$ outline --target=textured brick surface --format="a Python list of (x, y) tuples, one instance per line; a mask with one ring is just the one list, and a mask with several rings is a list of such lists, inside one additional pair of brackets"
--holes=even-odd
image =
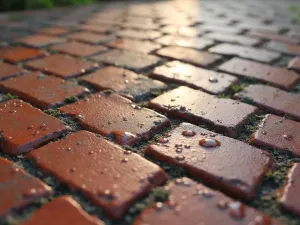
[(288, 44), (295, 44), (299, 43), (299, 40), (295, 38), (292, 38), (286, 35), (283, 35), (271, 33), (258, 31), (252, 31), (250, 34), (250, 36), (252, 36), (260, 38), (272, 40), (282, 42)]
[(32, 59), (40, 57), (45, 55), (45, 52), (37, 49), (21, 47), (8, 47), (6, 48), (0, 48), (0, 58), (12, 63), (16, 63)]
[(288, 68), (295, 70), (298, 72), (300, 72), (300, 57), (296, 57), (290, 61), (288, 65)]
[(140, 156), (129, 151), (125, 151), (102, 138), (98, 138), (95, 134), (84, 131), (80, 131), (70, 135), (66, 139), (51, 143), (30, 153), (29, 157), (35, 159), (38, 165), (40, 165), (43, 169), (52, 173), (60, 180), (65, 183), (73, 190), (80, 190), (90, 199), (97, 204), (104, 208), (109, 215), (114, 218), (119, 218), (136, 199), (146, 194), (151, 186), (159, 185), (166, 181), (167, 177), (165, 173), (156, 165), (151, 163)]
[(247, 45), (251, 46), (256, 45), (260, 43), (260, 40), (256, 38), (247, 37), (247, 36), (231, 34), (221, 33), (210, 33), (203, 36), (208, 39), (212, 39), (217, 41), (224, 42), (235, 43), (243, 45)]
[(68, 35), (67, 38), (74, 40), (85, 42), (91, 44), (95, 44), (104, 43), (112, 40), (113, 38), (112, 36), (104, 34), (96, 34), (88, 32), (77, 32)]
[(290, 44), (283, 43), (279, 42), (272, 41), (268, 43), (267, 43), (266, 47), (271, 50), (287, 54), (288, 55), (296, 56), (300, 56), (300, 45)]
[(31, 47), (39, 48), (41, 47), (45, 47), (51, 45), (62, 43), (65, 41), (63, 38), (61, 38), (50, 36), (45, 35), (41, 34), (37, 34), (35, 35), (26, 37), (17, 41), (17, 42), (22, 43)]
[(126, 49), (139, 52), (144, 53), (146, 54), (158, 49), (161, 47), (161, 46), (162, 45), (147, 41), (132, 40), (128, 39), (118, 39), (114, 41), (106, 44), (109, 46), (115, 48)]
[(25, 72), (25, 70), (19, 67), (8, 64), (9, 63), (0, 62), (0, 69), (1, 67), (0, 76), (0, 80), (1, 80), (12, 77), (18, 75), (19, 75)]
[(157, 38), (161, 36), (161, 33), (157, 31), (139, 31), (130, 29), (127, 29), (117, 32), (117, 36), (131, 38), (136, 39), (147, 40), (147, 39), (151, 40)]

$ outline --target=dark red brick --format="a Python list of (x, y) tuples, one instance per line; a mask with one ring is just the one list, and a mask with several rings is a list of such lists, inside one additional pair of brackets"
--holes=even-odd
[(55, 35), (53, 36), (61, 35), (65, 34), (69, 32), (69, 29), (64, 27), (46, 27), (48, 28), (39, 29), (38, 31), (39, 33), (43, 33), (47, 35)]
[(161, 58), (152, 55), (148, 55), (137, 52), (135, 52), (127, 50), (121, 50), (115, 49), (102, 54), (91, 57), (91, 59), (100, 62), (122, 67), (133, 70), (138, 72), (148, 68), (157, 64), (161, 61)]
[(209, 93), (214, 94), (219, 94), (224, 92), (228, 90), (232, 84), (237, 83), (238, 79), (233, 76), (223, 73), (217, 73), (217, 72), (204, 69), (187, 64), (176, 61), (172, 61), (160, 66), (155, 68), (150, 77), (160, 80), (166, 83), (174, 83), (182, 85), (191, 87), (191, 88), (203, 90)]
[(153, 42), (147, 41), (143, 41), (127, 39), (118, 39), (116, 40), (111, 42), (107, 44), (109, 46), (115, 48), (126, 49), (138, 52), (144, 53), (146, 54), (158, 49), (161, 48), (161, 45)]
[(17, 47), (10, 47), (0, 48), (0, 58), (1, 58), (9, 62), (15, 63), (22, 62), (27, 60), (34, 59), (40, 57), (45, 56), (45, 52), (41, 50), (31, 48), (19, 47), (15, 46)]
[(297, 82), (298, 82), (300, 77), (295, 72), (287, 70), (288, 69), (282, 68), (274, 67), (264, 64), (248, 60), (238, 58), (234, 58), (220, 65), (219, 70), (237, 75), (238, 76), (257, 79), (258, 80), (269, 83), (274, 86), (277, 87), (288, 90), (292, 89)]
[(69, 54), (74, 56), (83, 57), (84, 57), (96, 54), (102, 52), (107, 51), (107, 48), (103, 46), (98, 46), (100, 45), (95, 46), (87, 44), (76, 42), (69, 42), (62, 45), (58, 45), (54, 46), (51, 47), (50, 50), (57, 51), (63, 53)]
[(251, 36), (252, 36), (265, 39), (277, 41), (282, 42), (288, 44), (298, 44), (299, 42), (299, 40), (295, 38), (292, 38), (284, 34), (278, 34), (269, 32), (257, 31), (253, 31), (248, 34)]
[(12, 77), (25, 73), (25, 70), (19, 67), (8, 64), (9, 63), (0, 62), (0, 69), (1, 67), (0, 76), (0, 80), (1, 80)]
[(39, 59), (26, 63), (25, 65), (31, 69), (40, 70), (46, 73), (50, 73), (63, 78), (68, 78), (78, 76), (99, 66), (96, 64), (91, 62), (85, 61), (68, 56), (64, 55), (56, 54), (57, 55), (52, 55), (45, 58)]
[(155, 81), (146, 77), (147, 76), (139, 75), (131, 71), (120, 68), (110, 66), (99, 70), (89, 75), (82, 78), (82, 80), (94, 86), (99, 90), (104, 90), (109, 89), (113, 90), (119, 94), (132, 100), (141, 100), (145, 95), (149, 94), (154, 91), (165, 89), (168, 87), (165, 84), (159, 81)]
[(289, 172), (288, 179), (286, 184), (282, 192), (281, 191), (282, 195), (280, 200), (283, 207), (285, 209), (299, 216), (300, 216), (300, 204), (299, 206), (300, 198), (300, 183), (299, 179), (300, 175), (300, 163), (295, 163)]
[(300, 123), (281, 117), (269, 114), (264, 119), (260, 124), (258, 129), (253, 135), (251, 139), (250, 143), (258, 146), (269, 147), (273, 149), (279, 149), (283, 151), (290, 151), (296, 155), (300, 155), (300, 141), (297, 137), (300, 133)]
[(76, 83), (67, 82), (61, 78), (50, 76), (46, 76), (37, 72), (26, 75), (0, 82), (0, 87), (7, 92), (14, 94), (31, 103), (43, 109), (46, 109), (54, 107), (64, 102), (65, 99), (72, 96), (79, 96), (84, 93), (88, 92), (88, 90), (75, 84)]
[(300, 56), (300, 45), (289, 44), (278, 42), (272, 41), (267, 44), (266, 43), (266, 48), (267, 48), (271, 50), (283, 53), (289, 55), (296, 56)]
[(65, 39), (57, 37), (49, 36), (41, 34), (34, 34), (36, 35), (29, 36), (19, 40), (16, 41), (23, 44), (24, 44), (31, 47), (40, 48), (45, 47), (51, 45), (57, 44), (65, 42)]
[(225, 44), (220, 44), (209, 49), (210, 52), (224, 55), (239, 56), (239, 57), (267, 63), (269, 63), (279, 58), (281, 54), (274, 52), (272, 52), (267, 50), (256, 48), (245, 46), (241, 46), (232, 44), (224, 43)]
[(161, 32), (155, 31), (153, 30), (141, 31), (129, 29), (124, 29), (126, 30), (122, 30), (116, 33), (117, 36), (122, 37), (138, 39), (147, 40), (151, 40), (160, 37), (162, 35)]
[(296, 57), (290, 61), (288, 65), (288, 68), (291, 69), (292, 69), (300, 73), (300, 57)]
[(228, 225), (276, 225), (283, 224), (264, 215), (252, 208), (247, 206), (240, 202), (228, 197), (220, 192), (210, 189), (187, 178), (180, 178), (166, 186), (165, 189), (170, 192), (170, 195), (168, 201), (164, 203), (159, 202), (148, 208), (139, 216), (138, 216), (133, 225), (142, 225), (147, 224), (164, 225), (169, 223), (173, 225), (190, 224), (196, 224), (215, 225), (219, 224)]
[(51, 188), (39, 180), (33, 177), (27, 173), (16, 165), (9, 161), (5, 159), (0, 157), (0, 199), (1, 197), (0, 206), (0, 218), (6, 215), (13, 210), (23, 208), (38, 199), (47, 195), (51, 193)]
[(141, 139), (150, 139), (152, 133), (166, 126), (170, 125), (170, 121), (165, 117), (151, 110), (139, 107), (133, 104), (131, 101), (116, 94), (110, 94), (102, 93), (97, 95), (92, 96), (86, 100), (84, 100), (59, 108), (64, 112), (78, 118), (78, 122), (85, 128), (105, 136), (113, 135), (117, 143), (124, 145), (132, 145)]
[(74, 33), (67, 35), (67, 38), (74, 40), (75, 40), (91, 44), (99, 44), (104, 43), (110, 41), (114, 39), (111, 35), (101, 34), (97, 34), (86, 32), (77, 32), (75, 33)]
[(116, 219), (121, 218), (128, 208), (140, 197), (144, 195), (149, 191), (151, 187), (159, 185), (163, 183), (167, 180), (167, 176), (163, 170), (156, 165), (141, 157), (140, 155), (124, 150), (102, 138), (96, 137), (95, 134), (85, 131), (80, 131), (70, 135), (64, 139), (49, 144), (30, 153), (29, 157), (34, 159), (39, 166), (44, 170), (53, 174), (62, 182), (66, 183), (71, 190), (80, 190), (85, 196), (105, 210), (109, 216)]
[(221, 56), (220, 56), (206, 52), (199, 51), (189, 48), (180, 47), (176, 46), (172, 46), (170, 47), (166, 47), (161, 49), (157, 51), (157, 54), (161, 56), (167, 57), (178, 60), (184, 62), (189, 63), (200, 66), (207, 66), (212, 64), (216, 62), (221, 59)]
[(214, 44), (214, 42), (213, 41), (201, 38), (187, 38), (178, 36), (166, 35), (164, 36), (159, 38), (154, 41), (156, 42), (167, 46), (169, 45), (185, 47), (198, 49), (200, 50), (205, 48)]
[(156, 110), (186, 121), (197, 124), (204, 123), (213, 128), (229, 136), (236, 137), (238, 131), (243, 125), (247, 123), (247, 118), (258, 110), (257, 108), (231, 99), (222, 99), (212, 95), (210, 95), (198, 90), (194, 90), (187, 87), (182, 86), (164, 94), (152, 100), (148, 104), (148, 106)]
[(71, 196), (64, 196), (53, 199), (51, 202), (44, 205), (39, 209), (26, 221), (19, 225), (41, 225), (39, 224), (47, 225), (60, 224), (58, 225), (70, 224), (74, 224), (74, 223), (82, 225), (104, 225), (104, 223), (100, 220), (87, 214), (80, 206)]
[(51, 116), (46, 114), (40, 110), (20, 100), (10, 100), (5, 102), (0, 103), (0, 129), (1, 133), (0, 146), (1, 151), (11, 154), (15, 155), (24, 153), (28, 152), (44, 143), (45, 143), (53, 139), (70, 130), (70, 128), (66, 126), (59, 120)]
[(296, 120), (300, 120), (300, 106), (298, 103), (300, 100), (300, 95), (283, 91), (279, 89), (272, 87), (264, 85), (257, 84), (255, 85), (251, 85), (246, 88), (241, 92), (235, 94), (235, 97), (243, 100), (250, 101), (257, 106), (262, 109), (267, 110), (272, 113), (282, 115), (286, 115)]
[(256, 45), (260, 43), (260, 40), (256, 38), (249, 37), (241, 35), (232, 34), (228, 33), (224, 33), (212, 32), (214, 33), (209, 33), (203, 36), (206, 38), (211, 39), (212, 39), (216, 41), (233, 43), (237, 43), (238, 44), (251, 46)]

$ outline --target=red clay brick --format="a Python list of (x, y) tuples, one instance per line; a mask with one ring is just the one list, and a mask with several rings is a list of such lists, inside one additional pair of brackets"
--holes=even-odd
[(200, 50), (205, 48), (214, 44), (214, 42), (213, 41), (201, 38), (187, 38), (178, 36), (166, 35), (164, 36), (159, 38), (154, 41), (163, 45), (169, 46), (169, 45), (185, 47), (189, 48), (193, 48), (198, 49)]
[(228, 33), (222, 33), (214, 32), (212, 33), (211, 33), (204, 35), (205, 38), (212, 39), (216, 41), (233, 43), (237, 43), (238, 44), (251, 46), (256, 45), (260, 43), (260, 40), (256, 38), (249, 37), (241, 35), (232, 34)]
[(122, 30), (116, 33), (117, 36), (122, 37), (132, 38), (136, 39), (149, 40), (147, 39), (151, 40), (160, 37), (162, 35), (161, 32), (155, 31), (153, 30), (141, 31), (129, 29), (124, 29), (126, 30)]
[(244, 20), (246, 21), (245, 22), (237, 24), (237, 28), (238, 26), (240, 29), (253, 31), (262, 32), (267, 32), (274, 33), (274, 34), (279, 32), (283, 29), (281, 27), (275, 24), (275, 25), (268, 24), (268, 25), (264, 24), (248, 23), (248, 18)]
[(39, 209), (26, 221), (19, 225), (41, 225), (39, 224), (48, 225), (55, 225), (53, 224), (60, 225), (72, 224), (89, 225), (104, 225), (104, 223), (100, 220), (87, 214), (74, 199), (70, 196), (64, 196), (53, 199), (51, 202), (44, 205)]
[(169, 46), (171, 47), (166, 47), (161, 49), (157, 51), (157, 54), (161, 56), (167, 57), (178, 60), (184, 62), (193, 64), (199, 66), (207, 66), (216, 62), (221, 59), (221, 56), (216, 55), (206, 52), (198, 51), (193, 49), (176, 46)]
[(54, 107), (64, 102), (65, 99), (72, 96), (79, 96), (84, 93), (88, 92), (88, 90), (75, 84), (76, 83), (67, 82), (61, 78), (50, 76), (46, 76), (37, 72), (26, 75), (0, 82), (0, 87), (4, 90), (8, 92), (19, 96), (23, 99), (43, 109), (46, 109)]
[(43, 33), (47, 35), (52, 35), (56, 36), (57, 35), (61, 35), (66, 34), (69, 30), (68, 28), (62, 27), (46, 27), (48, 28), (39, 29), (38, 31), (39, 33)]
[(265, 39), (277, 41), (282, 42), (288, 44), (297, 44), (299, 43), (298, 39), (290, 37), (284, 34), (277, 34), (269, 32), (257, 31), (253, 31), (248, 34), (251, 36), (252, 36)]
[(258, 85), (251, 85), (246, 88), (241, 92), (235, 94), (235, 97), (244, 100), (248, 100), (252, 102), (260, 108), (270, 111), (272, 113), (282, 115), (286, 115), (296, 120), (300, 120), (300, 105), (298, 104), (300, 100), (300, 95), (298, 94), (291, 93), (272, 87), (264, 85), (256, 84)]
[(201, 34), (201, 30), (200, 29), (196, 29), (191, 27), (179, 26), (181, 27), (174, 25), (169, 25), (160, 29), (162, 33), (177, 35), (185, 37), (196, 37), (200, 35)]
[(137, 154), (124, 150), (102, 138), (96, 137), (95, 134), (85, 131), (80, 131), (70, 135), (64, 139), (49, 144), (30, 153), (29, 157), (35, 159), (38, 165), (44, 170), (53, 174), (61, 181), (67, 184), (71, 190), (79, 190), (93, 202), (103, 208), (110, 217), (116, 219), (120, 218), (133, 203), (140, 197), (144, 195), (149, 191), (151, 187), (159, 185), (163, 183), (167, 180), (167, 176), (163, 170), (156, 165), (143, 158)]
[(130, 29), (147, 30), (155, 30), (159, 29), (160, 25), (151, 23), (143, 23), (145, 24), (139, 23), (135, 23), (132, 21), (128, 22), (127, 22), (120, 24), (121, 27), (126, 29)]
[(174, 225), (189, 224), (218, 225), (216, 224), (231, 225), (278, 225), (283, 223), (281, 223), (261, 214), (261, 213), (252, 208), (247, 206), (240, 202), (228, 197), (220, 192), (210, 189), (187, 178), (180, 178), (166, 186), (166, 190), (170, 192), (169, 200), (165, 203), (161, 203), (159, 202), (148, 208), (139, 216), (138, 216), (133, 225), (139, 225), (150, 224), (161, 225), (170, 224)]
[(296, 155), (300, 155), (300, 141), (297, 137), (299, 136), (300, 132), (300, 123), (284, 118), (269, 114), (264, 119), (259, 126), (259, 128), (253, 135), (249, 143), (259, 146), (269, 147), (274, 149), (279, 149), (283, 151), (290, 151)]
[(137, 74), (131, 71), (120, 68), (110, 66), (99, 70), (89, 75), (82, 78), (82, 80), (94, 86), (99, 90), (104, 90), (109, 89), (113, 90), (119, 94), (132, 100), (137, 100), (142, 99), (143, 96), (149, 94), (153, 91), (162, 90), (160, 89), (165, 89), (168, 87), (164, 83), (150, 79), (145, 76)]
[(111, 39), (115, 39), (112, 36), (103, 34), (97, 34), (86, 32), (77, 32), (69, 35), (67, 35), (67, 38), (74, 40), (75, 40), (91, 44), (99, 44), (107, 42), (113, 40)]
[(247, 118), (252, 114), (256, 112), (257, 108), (234, 100), (217, 98), (216, 96), (210, 95), (198, 90), (194, 90), (187, 87), (182, 86), (164, 94), (152, 100), (148, 104), (148, 106), (159, 111), (195, 124), (204, 123), (225, 134), (232, 137), (236, 137), (238, 131), (243, 125), (247, 123)]
[(152, 133), (166, 126), (170, 125), (170, 121), (165, 117), (151, 110), (135, 106), (131, 101), (116, 94), (110, 94), (102, 93), (97, 95), (92, 96), (86, 100), (84, 100), (59, 108), (64, 112), (78, 118), (78, 122), (87, 129), (99, 133), (104, 136), (113, 135), (117, 143), (124, 145), (132, 145), (141, 139), (150, 139)]
[(283, 43), (279, 42), (271, 41), (266, 45), (266, 49), (267, 48), (271, 50), (283, 53), (289, 55), (296, 56), (300, 56), (300, 45), (288, 44)]
[(148, 68), (157, 64), (161, 61), (161, 58), (152, 55), (148, 55), (137, 52), (135, 52), (127, 50), (123, 50), (115, 49), (102, 54), (91, 57), (91, 59), (100, 62), (122, 67), (133, 70), (138, 72)]
[(65, 42), (65, 40), (64, 38), (60, 38), (51, 36), (49, 36), (41, 34), (34, 34), (36, 35), (29, 36), (19, 40), (16, 42), (22, 43), (28, 46), (38, 48), (46, 47), (47, 46), (61, 43)]
[(150, 77), (160, 80), (166, 83), (174, 83), (182, 85), (191, 87), (191, 88), (203, 90), (209, 93), (214, 94), (219, 94), (224, 92), (229, 89), (231, 85), (238, 82), (238, 79), (233, 76), (223, 73), (217, 73), (217, 72), (204, 69), (187, 64), (176, 61), (172, 61), (160, 66), (155, 68)]
[(287, 90), (289, 90), (293, 88), (295, 84), (299, 81), (299, 77), (297, 73), (288, 70), (284, 68), (273, 67), (268, 65), (248, 60), (238, 58), (234, 58), (219, 66), (219, 70), (237, 75), (238, 76), (257, 79), (258, 80), (269, 83), (274, 86)]
[(40, 57), (45, 56), (45, 52), (41, 50), (31, 48), (19, 47), (7, 47), (3, 48), (0, 48), (0, 58), (1, 58), (9, 62), (16, 63), (28, 60), (33, 59)]
[(64, 55), (56, 54), (57, 55), (52, 55), (42, 59), (38, 59), (33, 61), (31, 61), (25, 64), (29, 68), (37, 70), (41, 70), (46, 73), (50, 73), (63, 78), (68, 78), (78, 76), (99, 66), (96, 64), (91, 62), (85, 61), (68, 56)]
[(105, 33), (115, 31), (113, 30), (117, 29), (112, 26), (107, 24), (108, 25), (103, 24), (99, 25), (101, 24), (96, 25), (94, 24), (85, 24), (80, 26), (80, 29), (84, 31), (98, 33)]
[(22, 74), (26, 71), (24, 70), (23, 69), (16, 66), (11, 65), (7, 63), (1, 62), (0, 63), (0, 69), (1, 67), (0, 76), (0, 80), (1, 80), (12, 77)]
[(0, 218), (4, 216), (13, 210), (22, 208), (33, 202), (41, 197), (45, 196), (51, 193), (51, 188), (39, 180), (33, 177), (20, 168), (16, 165), (9, 161), (5, 159), (0, 157), (0, 199), (1, 197), (0, 206)]
[(30, 151), (35, 148), (53, 139), (70, 130), (70, 128), (66, 126), (59, 120), (51, 116), (46, 114), (40, 110), (20, 100), (9, 100), (9, 101), (0, 103), (0, 128), (1, 134), (0, 147), (1, 151), (11, 154), (15, 155), (24, 153)]
[(220, 44), (209, 49), (210, 52), (224, 55), (239, 56), (239, 57), (253, 60), (262, 62), (269, 63), (279, 58), (280, 57), (280, 53), (272, 52), (267, 50), (261, 49), (245, 46), (241, 46), (232, 44), (224, 43), (225, 44)]
[(161, 48), (161, 45), (153, 42), (147, 41), (143, 41), (127, 39), (118, 39), (116, 40), (111, 42), (107, 44), (109, 46), (115, 48), (126, 49), (139, 52), (144, 53), (146, 54), (158, 49)]
[(74, 56), (83, 57), (84, 57), (96, 54), (102, 52), (107, 51), (107, 48), (103, 46), (95, 46), (87, 44), (75, 42), (69, 42), (62, 45), (58, 45), (54, 46), (51, 47), (50, 50), (57, 51), (63, 53), (69, 54)]
[(296, 57), (290, 61), (288, 65), (288, 68), (291, 69), (292, 69), (300, 73), (300, 57)]
[(280, 201), (281, 201), (281, 205), (287, 210), (292, 212), (299, 216), (300, 216), (300, 204), (299, 206), (300, 198), (300, 183), (299, 179), (300, 175), (300, 163), (295, 163), (291, 169), (289, 173), (287, 182), (282, 192), (281, 191), (282, 195)]

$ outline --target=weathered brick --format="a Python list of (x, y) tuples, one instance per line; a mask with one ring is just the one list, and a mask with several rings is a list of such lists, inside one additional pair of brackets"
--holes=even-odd
[(57, 51), (63, 53), (69, 54), (74, 56), (83, 57), (84, 57), (107, 51), (107, 48), (103, 46), (98, 46), (100, 45), (95, 46), (83, 43), (75, 42), (69, 42), (62, 45), (56, 45), (51, 47), (50, 50)]
[(78, 32), (74, 33), (67, 35), (67, 38), (74, 40), (75, 40), (91, 44), (99, 44), (103, 43), (108, 42), (114, 39), (114, 37), (110, 35), (102, 34), (96, 34), (88, 32)]
[(281, 27), (277, 25), (275, 25), (267, 24), (269, 25), (263, 24), (248, 23), (248, 19), (245, 19), (245, 22), (244, 22), (237, 24), (237, 28), (238, 26), (240, 29), (253, 31), (262, 32), (266, 32), (277, 33), (281, 31), (282, 29)]
[(295, 38), (290, 37), (284, 34), (277, 34), (269, 32), (257, 31), (253, 31), (248, 34), (251, 36), (252, 36), (265, 39), (276, 41), (282, 42), (288, 44), (298, 44), (299, 42), (299, 40)]
[(191, 48), (195, 48), (200, 50), (205, 48), (214, 44), (214, 42), (213, 41), (201, 38), (187, 38), (178, 36), (166, 35), (164, 36), (159, 38), (154, 41), (156, 42), (166, 46), (171, 45), (185, 47)]
[(61, 78), (50, 76), (46, 76), (38, 72), (34, 72), (29, 74), (10, 79), (2, 82), (0, 82), (0, 87), (7, 92), (14, 94), (31, 103), (43, 109), (46, 109), (54, 107), (64, 102), (68, 97), (79, 96), (84, 93), (88, 92), (88, 90), (75, 84), (76, 83), (67, 82)]
[(25, 70), (16, 66), (11, 65), (7, 63), (1, 62), (0, 63), (0, 69), (1, 67), (0, 76), (0, 80), (6, 79), (12, 77), (22, 74), (26, 72)]
[(91, 62), (85, 61), (68, 56), (64, 55), (56, 54), (57, 55), (52, 55), (44, 58), (31, 61), (25, 64), (28, 67), (32, 69), (39, 70), (40, 70), (46, 73), (50, 73), (63, 78), (68, 78), (78, 76), (88, 71), (90, 71), (98, 67), (98, 64), (93, 63)]
[(147, 40), (151, 40), (160, 37), (162, 35), (161, 32), (155, 31), (153, 30), (141, 31), (129, 29), (124, 29), (126, 30), (122, 30), (116, 33), (117, 36), (122, 37), (138, 39)]
[(141, 100), (145, 96), (149, 94), (154, 91), (165, 89), (168, 87), (165, 84), (159, 81), (155, 81), (146, 77), (147, 76), (139, 75), (131, 71), (120, 68), (110, 66), (99, 70), (89, 75), (82, 78), (81, 80), (86, 82), (94, 86), (99, 90), (103, 90), (110, 89), (115, 91), (119, 94), (132, 100)]
[(51, 140), (70, 130), (70, 128), (66, 126), (59, 120), (51, 116), (46, 114), (40, 110), (20, 100), (10, 100), (5, 102), (0, 103), (0, 128), (1, 132), (0, 149), (5, 152), (11, 154), (15, 155), (24, 153), (28, 152), (44, 143), (46, 143)]
[(115, 48), (125, 49), (134, 51), (144, 53), (146, 54), (158, 49), (161, 48), (161, 45), (153, 42), (147, 41), (143, 41), (127, 39), (118, 39), (116, 40), (111, 42), (107, 44), (109, 46)]
[(242, 29), (238, 27), (232, 26), (225, 26), (209, 24), (205, 24), (203, 25), (199, 25), (199, 28), (205, 31), (215, 32), (226, 33), (234, 34), (238, 34), (242, 32)]
[(21, 47), (6, 47), (4, 48), (0, 48), (0, 58), (1, 58), (9, 62), (15, 63), (22, 62), (27, 60), (34, 59), (40, 57), (45, 56), (45, 52), (41, 50), (31, 48)]
[(46, 27), (48, 28), (39, 29), (38, 31), (39, 33), (43, 33), (47, 35), (52, 35), (56, 36), (57, 35), (61, 35), (66, 34), (69, 30), (68, 28), (62, 27)]
[(290, 61), (288, 65), (288, 68), (291, 69), (292, 69), (300, 73), (300, 57), (296, 57)]
[(284, 68), (273, 67), (268, 65), (248, 60), (238, 58), (234, 58), (230, 60), (219, 66), (219, 70), (237, 75), (238, 76), (257, 79), (258, 80), (269, 83), (274, 86), (277, 87), (288, 90), (292, 89), (297, 82), (299, 81), (299, 77), (297, 73), (288, 70)]
[(43, 197), (51, 193), (51, 188), (39, 180), (33, 177), (13, 163), (5, 159), (0, 157), (0, 199), (1, 197), (0, 206), (0, 218), (8, 214), (10, 211), (22, 208), (28, 205), (41, 197)]
[(300, 198), (299, 192), (300, 188), (300, 183), (299, 179), (300, 175), (300, 163), (295, 163), (289, 172), (288, 179), (286, 184), (281, 193), (282, 195), (280, 200), (281, 204), (284, 208), (285, 209), (294, 213), (300, 216), (300, 204), (299, 206)]
[(283, 53), (289, 55), (296, 56), (300, 56), (300, 45), (289, 44), (278, 42), (272, 41), (266, 44), (266, 48), (267, 48), (271, 50)]
[(194, 90), (187, 87), (182, 86), (164, 94), (152, 100), (148, 104), (148, 106), (156, 110), (167, 114), (196, 124), (203, 123), (229, 136), (236, 137), (238, 131), (243, 125), (247, 123), (247, 118), (258, 110), (257, 108), (231, 99), (222, 99), (212, 95), (210, 95), (198, 90)]
[(138, 72), (148, 68), (157, 64), (161, 61), (161, 58), (152, 55), (148, 55), (140, 53), (127, 50), (121, 50), (115, 49), (102, 54), (91, 57), (91, 59), (92, 59), (98, 62), (101, 62), (118, 66), (133, 70)]
[(246, 101), (250, 101), (259, 107), (259, 108), (267, 110), (272, 113), (282, 115), (286, 115), (296, 120), (300, 120), (300, 106), (298, 103), (300, 100), (300, 95), (298, 94), (291, 93), (272, 87), (264, 85), (257, 84), (255, 85), (251, 85), (246, 88), (241, 92), (235, 94), (235, 97)]
[(225, 55), (238, 56), (243, 58), (250, 59), (257, 61), (259, 61), (269, 63), (279, 58), (281, 54), (274, 52), (272, 52), (267, 50), (256, 48), (245, 46), (241, 46), (232, 44), (224, 43), (225, 44), (220, 44), (209, 49), (210, 52)]
[(231, 225), (257, 225), (261, 224), (268, 225), (276, 225), (283, 224), (264, 215), (252, 208), (247, 206), (240, 202), (228, 197), (220, 192), (210, 189), (187, 178), (180, 178), (165, 187), (166, 190), (170, 192), (170, 196), (168, 201), (164, 203), (158, 202), (144, 210), (140, 216), (138, 216), (133, 225), (151, 224), (160, 225), (164, 225), (169, 223), (173, 225), (190, 224), (197, 224), (214, 225), (218, 224)]
[(51, 143), (28, 154), (29, 157), (34, 159), (39, 166), (44, 170), (53, 174), (61, 181), (67, 184), (71, 190), (79, 190), (88, 198), (96, 204), (103, 208), (109, 216), (116, 219), (120, 218), (133, 203), (140, 197), (144, 195), (149, 191), (151, 187), (159, 185), (163, 183), (167, 180), (167, 176), (163, 170), (156, 165), (143, 158), (137, 154), (124, 150), (102, 138), (98, 137), (94, 134), (86, 131), (80, 131), (70, 135), (64, 139)]
[(65, 39), (57, 37), (49, 36), (41, 34), (37, 34), (23, 38), (19, 40), (16, 41), (23, 44), (24, 44), (28, 46), (38, 48), (47, 47), (47, 46), (61, 43), (65, 42)]
[(198, 51), (190, 48), (186, 48), (177, 46), (169, 46), (171, 47), (166, 47), (161, 49), (157, 51), (157, 54), (161, 56), (167, 57), (178, 60), (184, 62), (189, 63), (200, 66), (208, 66), (216, 62), (221, 59), (221, 56), (202, 51)]
[(82, 225), (104, 225), (104, 223), (100, 220), (95, 217), (88, 215), (72, 197), (68, 196), (64, 196), (53, 199), (51, 202), (44, 205), (39, 209), (26, 221), (19, 225), (39, 225), (41, 224), (46, 225), (61, 224), (59, 225), (68, 224), (74, 224), (74, 223)]
[(113, 135), (116, 142), (123, 145), (132, 145), (141, 139), (145, 139), (148, 140), (154, 132), (166, 126), (170, 125), (170, 121), (165, 117), (151, 110), (139, 107), (133, 104), (131, 101), (116, 94), (107, 94), (104, 92), (100, 94), (92, 96), (86, 100), (84, 100), (59, 108), (64, 112), (78, 118), (78, 122), (85, 128), (92, 131), (95, 131), (105, 136)]
[(150, 77), (160, 80), (167, 83), (174, 83), (182, 85), (191, 87), (191, 88), (203, 90), (209, 93), (214, 94), (219, 94), (224, 92), (228, 90), (232, 84), (237, 83), (238, 79), (233, 76), (223, 73), (217, 73), (217, 72), (204, 69), (187, 64), (176, 61), (172, 61), (160, 66), (155, 68)]
[(238, 44), (251, 46), (256, 45), (260, 43), (260, 40), (256, 38), (249, 37), (241, 35), (232, 34), (228, 33), (223, 33), (214, 32), (204, 35), (204, 37), (208, 39), (212, 39), (216, 41), (233, 43), (237, 43)]
[(160, 29), (163, 33), (176, 35), (186, 37), (195, 37), (199, 36), (199, 35), (204, 32), (201, 32), (201, 29), (196, 29), (191, 27), (179, 26), (173, 25), (169, 25)]
[(128, 22), (127, 22), (120, 24), (121, 27), (126, 29), (130, 29), (147, 30), (158, 30), (160, 26), (160, 25), (152, 23), (143, 23), (145, 24), (140, 23), (136, 23), (132, 21)]
[(98, 24), (99, 25), (91, 24), (84, 24), (80, 26), (80, 29), (84, 31), (98, 33), (106, 33), (114, 31), (116, 28), (110, 25), (106, 24), (100, 24), (102, 25)]

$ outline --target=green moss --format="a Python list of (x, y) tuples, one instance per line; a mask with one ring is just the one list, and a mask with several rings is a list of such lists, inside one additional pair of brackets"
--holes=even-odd
[(169, 194), (169, 193), (165, 188), (161, 187), (157, 187), (157, 188), (152, 189), (152, 193), (151, 193), (155, 201), (160, 202), (164, 202), (168, 200)]
[(69, 97), (64, 101), (67, 103), (73, 103), (78, 101), (79, 99), (75, 96), (71, 96)]
[(12, 93), (7, 93), (5, 97), (7, 100), (16, 99), (20, 98), (16, 95), (10, 94)]

